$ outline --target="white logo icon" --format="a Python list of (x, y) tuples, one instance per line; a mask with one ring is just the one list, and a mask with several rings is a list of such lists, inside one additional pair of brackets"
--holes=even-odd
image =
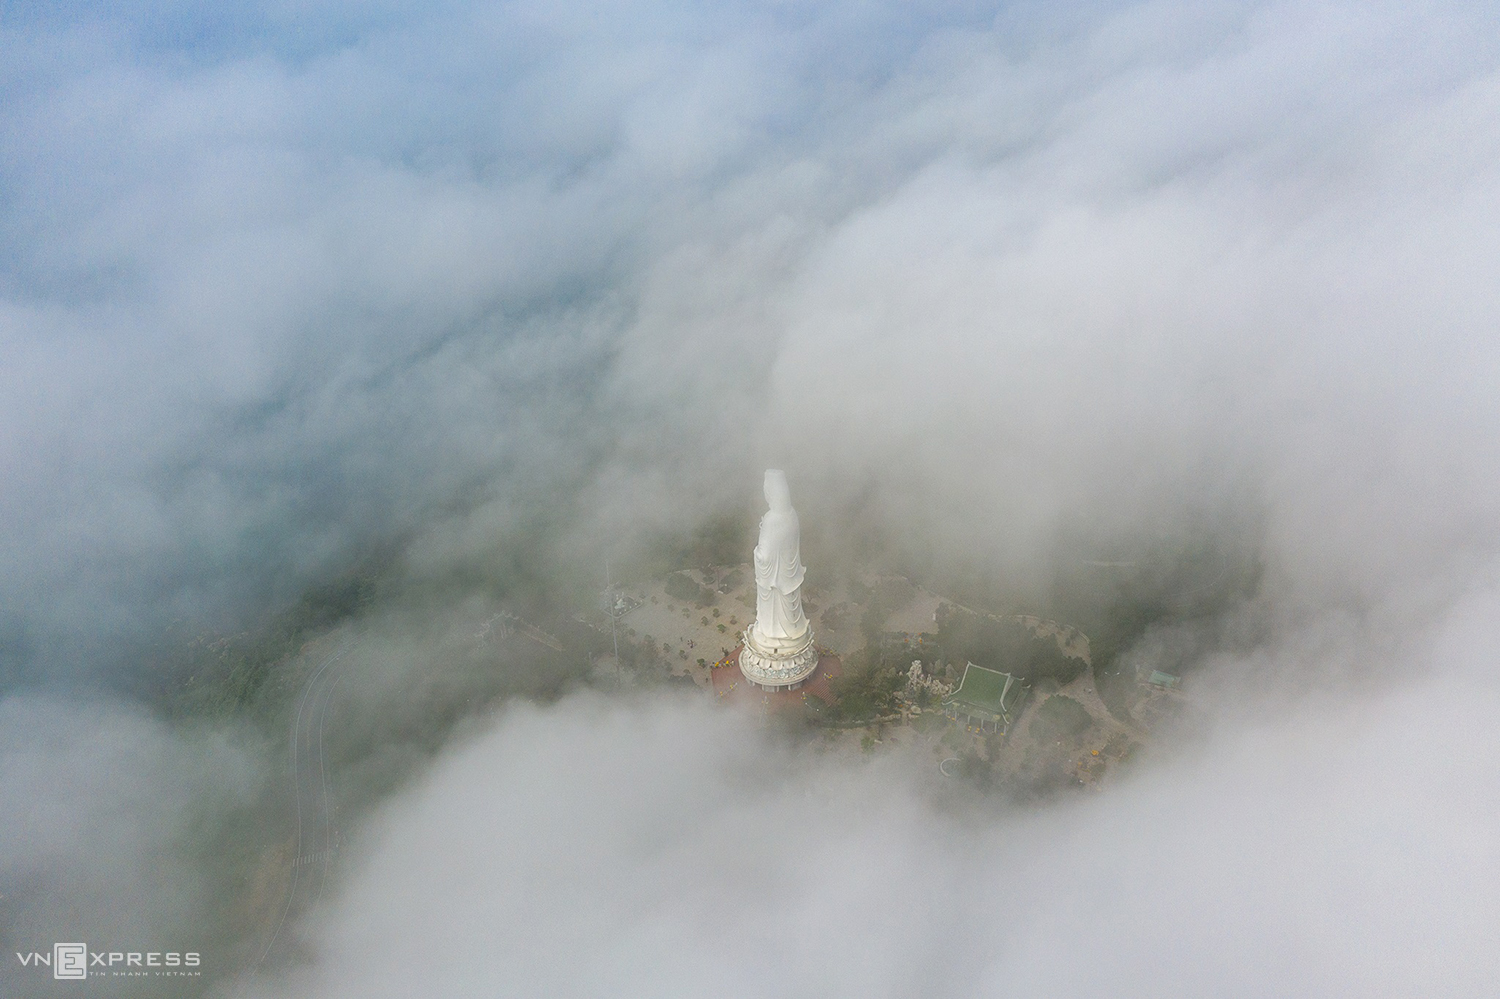
[(58, 979), (86, 979), (88, 951), (86, 943), (55, 943), (53, 955), (53, 978)]

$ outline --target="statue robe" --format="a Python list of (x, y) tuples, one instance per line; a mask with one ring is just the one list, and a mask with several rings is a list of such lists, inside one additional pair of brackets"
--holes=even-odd
[(800, 560), (800, 524), (796, 513), (788, 503), (781, 510), (774, 506), (761, 519), (758, 545), (754, 550), (754, 565), (757, 588), (757, 614), (755, 629), (758, 636), (774, 640), (796, 640), (807, 632), (809, 625), (802, 608), (800, 592), (805, 570)]

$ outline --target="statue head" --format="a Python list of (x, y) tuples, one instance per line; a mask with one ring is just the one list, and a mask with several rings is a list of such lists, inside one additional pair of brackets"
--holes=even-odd
[(769, 469), (765, 472), (764, 485), (764, 494), (771, 510), (778, 512), (788, 512), (792, 510), (789, 487), (786, 476), (784, 471), (779, 469)]

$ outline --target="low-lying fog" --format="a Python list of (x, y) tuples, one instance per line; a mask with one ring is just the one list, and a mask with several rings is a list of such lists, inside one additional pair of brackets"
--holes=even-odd
[[(208, 995), (1481, 995), (1497, 976), (1497, 783), (1500, 479), (1500, 12), (1491, 4), (799, 4), (650, 5), (200, 6), (185, 2), (7, 11), (0, 24), (0, 975), (15, 994), (153, 994), (140, 980), (55, 981), (17, 957), (71, 939), (109, 950), (202, 949), (204, 976), (171, 987)], [(589, 663), (473, 651), (503, 611), (565, 622), (616, 578), (691, 557), (708, 531), (748, 558), (762, 469), (785, 467), (804, 528), (810, 584), (878, 567), (975, 602), (1048, 613), (1088, 604), (1080, 564), (1152, 560), (1185, 546), (1226, 553), (1252, 582), (1187, 620), (1168, 614), (1121, 655), (1136, 665), (1169, 660), (1189, 678), (1195, 723), (1163, 730), (1099, 789), (1019, 799), (938, 775), (929, 753), (834, 749), (676, 689), (591, 683)], [(341, 844), (327, 884), (266, 949), (286, 870), (290, 728), (320, 703)], [(335, 653), (338, 686), (308, 686)]]

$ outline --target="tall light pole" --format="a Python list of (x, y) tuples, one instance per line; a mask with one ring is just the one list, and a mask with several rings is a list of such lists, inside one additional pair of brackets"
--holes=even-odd
[(610, 565), (608, 557), (606, 557), (606, 595), (607, 607), (611, 622), (611, 630), (615, 662), (618, 682), (621, 675), (621, 667), (618, 650), (617, 617), (618, 603), (611, 582)]

